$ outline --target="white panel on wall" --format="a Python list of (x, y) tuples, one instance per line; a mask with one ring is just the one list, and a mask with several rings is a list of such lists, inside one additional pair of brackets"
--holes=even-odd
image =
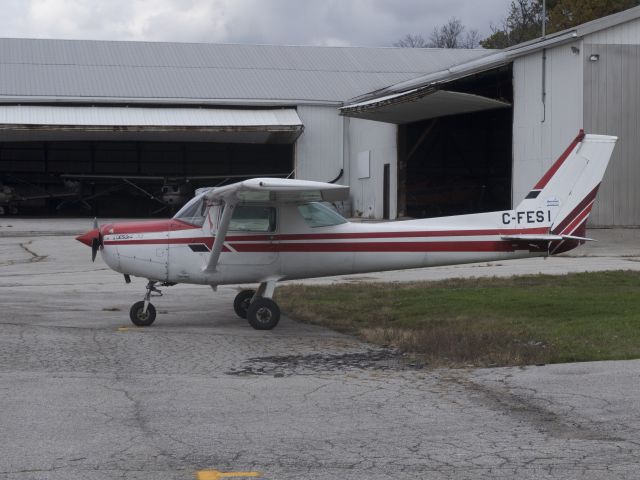
[(366, 150), (358, 153), (357, 160), (357, 173), (358, 179), (363, 179), (370, 178), (370, 150)]

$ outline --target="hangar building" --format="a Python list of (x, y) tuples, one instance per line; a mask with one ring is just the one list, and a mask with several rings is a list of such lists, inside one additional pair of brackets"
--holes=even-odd
[[(492, 207), (507, 208), (519, 202), (583, 127), (586, 132), (618, 135), (619, 141), (597, 198), (590, 220), (592, 226), (640, 226), (640, 54), (640, 6), (603, 18), (434, 73), (394, 85), (348, 102), (341, 110), (343, 115), (398, 124), (398, 209), (400, 214), (419, 215), (440, 204), (440, 210), (432, 213), (461, 213), (465, 211), (488, 211)], [(457, 93), (474, 94), (505, 102), (504, 107), (480, 112), (457, 114), (450, 99)], [(432, 178), (449, 189), (448, 197), (441, 198), (432, 189), (429, 203), (418, 197), (425, 194)]]
[(590, 221), (597, 226), (640, 226), (640, 197), (635, 186), (640, 180), (638, 108), (640, 101), (640, 11), (639, 7), (502, 51), (425, 49), (312, 47), (12, 39), (0, 39), (0, 182), (41, 200), (25, 203), (25, 213), (88, 213), (102, 216), (166, 214), (160, 187), (209, 185), (255, 175), (273, 175), (342, 183), (352, 186), (351, 203), (342, 207), (347, 214), (372, 218), (435, 216), (509, 208), (517, 203), (583, 127), (587, 132), (619, 134), (620, 140)]
[[(338, 109), (348, 98), (488, 54), (485, 50), (404, 49), (396, 48), (339, 48), (280, 46), (12, 39), (0, 39), (0, 182), (19, 190), (22, 196), (35, 198), (54, 192), (56, 197), (37, 201), (34, 213), (79, 212), (91, 205), (90, 213), (102, 216), (164, 214), (158, 191), (166, 182), (188, 182), (197, 187), (254, 176), (275, 175), (326, 181), (349, 182), (350, 131), (347, 125), (372, 122), (341, 118)], [(395, 127), (380, 123), (378, 129), (359, 128), (363, 144), (373, 138), (377, 153), (389, 156), (384, 162), (395, 164)], [(82, 185), (81, 195), (67, 197), (60, 178), (69, 186)]]

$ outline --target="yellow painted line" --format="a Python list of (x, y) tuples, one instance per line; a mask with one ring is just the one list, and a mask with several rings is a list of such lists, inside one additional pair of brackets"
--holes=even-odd
[(223, 472), (215, 470), (204, 470), (196, 472), (196, 476), (197, 480), (218, 480), (223, 478), (236, 477), (260, 477), (262, 473), (256, 472)]
[(142, 327), (135, 327), (137, 326), (131, 327), (126, 327), (122, 326), (124, 327), (119, 327), (115, 330), (119, 332), (139, 331), (143, 331), (146, 330)]

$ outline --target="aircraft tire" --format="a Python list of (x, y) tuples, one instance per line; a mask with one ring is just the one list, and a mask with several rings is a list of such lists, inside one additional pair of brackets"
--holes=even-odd
[(133, 324), (139, 327), (144, 327), (149, 326), (155, 321), (156, 315), (156, 311), (155, 307), (151, 304), (148, 305), (147, 312), (143, 314), (144, 305), (144, 301), (140, 301), (133, 304), (130, 310), (130, 318)]
[(247, 313), (253, 297), (256, 291), (248, 289), (249, 290), (243, 290), (235, 297), (233, 305), (235, 313), (241, 318), (247, 319)]
[(277, 304), (273, 300), (266, 298), (257, 298), (249, 307), (247, 314), (247, 318), (250, 325), (257, 330), (271, 330), (278, 324), (280, 317), (280, 310)]

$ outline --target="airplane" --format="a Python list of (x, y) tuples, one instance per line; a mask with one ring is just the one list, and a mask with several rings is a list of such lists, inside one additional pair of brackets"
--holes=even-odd
[[(78, 181), (85, 181), (96, 182), (116, 180), (122, 182), (104, 189), (92, 195), (76, 200), (86, 204), (86, 200), (91, 200), (111, 193), (119, 188), (130, 187), (136, 192), (159, 204), (160, 208), (150, 214), (154, 215), (168, 208), (173, 213), (193, 197), (194, 189), (193, 183), (205, 180), (218, 180), (220, 186), (233, 178), (246, 178), (253, 175), (238, 174), (218, 175), (172, 176), (128, 175), (93, 174), (63, 174), (59, 176), (67, 181), (71, 179)], [(146, 184), (162, 182), (159, 192), (153, 193)], [(287, 177), (292, 173), (275, 173), (258, 175), (265, 177)]]
[(323, 203), (348, 199), (349, 186), (294, 179), (256, 178), (201, 191), (170, 219), (98, 225), (76, 239), (92, 248), (92, 261), (99, 251), (104, 261), (111, 269), (123, 274), (128, 284), (132, 275), (148, 279), (143, 300), (134, 303), (130, 310), (130, 319), (136, 326), (150, 326), (157, 315), (150, 297), (162, 294), (156, 285), (169, 286), (179, 283), (210, 285), (214, 291), (219, 285), (257, 283), (259, 288), (243, 290), (234, 298), (234, 311), (255, 329), (270, 330), (278, 324), (281, 311), (272, 298), (277, 282), (284, 280), (546, 256), (568, 251), (586, 242), (586, 223), (617, 139), (613, 136), (585, 134), (582, 130), (517, 207), (512, 210), (434, 218), (377, 223), (351, 223)]
[(27, 185), (30, 189), (42, 192), (37, 194), (23, 194), (18, 192), (15, 187), (0, 182), (0, 217), (6, 214), (15, 215), (19, 214), (19, 205), (39, 200), (44, 200), (66, 198), (78, 196), (77, 186), (69, 183), (65, 183), (64, 188), (69, 191), (55, 193), (49, 192), (42, 188), (19, 179), (16, 181)]

